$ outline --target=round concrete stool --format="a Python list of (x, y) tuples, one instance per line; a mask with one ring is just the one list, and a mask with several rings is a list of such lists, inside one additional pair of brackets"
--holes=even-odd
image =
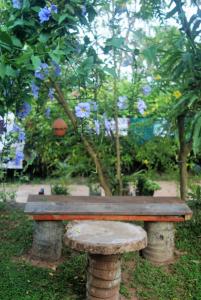
[(88, 252), (87, 286), (86, 284), (87, 293), (86, 300), (101, 300), (105, 299), (110, 300), (119, 300), (119, 288), (121, 280), (121, 253), (139, 250), (145, 248), (147, 244), (147, 239), (146, 232), (140, 227), (128, 223), (108, 221), (82, 221), (78, 222), (72, 222), (67, 227), (67, 232), (64, 237), (64, 243), (75, 250)]

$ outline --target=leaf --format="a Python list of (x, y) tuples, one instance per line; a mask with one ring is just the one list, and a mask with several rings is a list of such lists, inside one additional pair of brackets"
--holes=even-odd
[(0, 77), (3, 79), (5, 77), (6, 73), (6, 65), (2, 62), (0, 62)]
[(32, 10), (38, 13), (41, 9), (41, 7), (39, 6), (35, 6), (31, 7), (31, 9)]
[(6, 44), (12, 46), (12, 41), (10, 36), (7, 32), (3, 31), (0, 31), (0, 42), (3, 42), (1, 43)]
[(41, 33), (39, 36), (38, 40), (42, 43), (46, 43), (48, 40), (50, 36), (49, 34)]
[(149, 63), (152, 63), (156, 61), (157, 47), (156, 45), (153, 45), (143, 50), (142, 53)]
[(115, 69), (113, 68), (104, 67), (103, 70), (104, 71), (109, 74), (113, 76), (115, 78), (117, 78), (117, 75)]
[(88, 15), (88, 19), (91, 23), (92, 22), (97, 14), (95, 8), (94, 10), (93, 6), (91, 6), (87, 8)]
[(190, 100), (188, 104), (188, 108), (192, 108), (190, 107), (198, 100), (198, 96), (196, 95), (191, 95), (193, 96), (189, 96)]
[(17, 19), (14, 23), (13, 22), (11, 26), (9, 26), (10, 29), (14, 28), (18, 26), (23, 26), (24, 24), (24, 20), (22, 19)]
[(194, 121), (194, 125), (193, 140), (193, 150), (195, 154), (199, 152), (200, 151), (201, 139), (201, 112), (199, 112), (195, 117)]
[(124, 38), (122, 37), (112, 37), (114, 38), (107, 39), (106, 42), (106, 46), (111, 46), (115, 48), (121, 48), (121, 47), (124, 43)]
[(11, 36), (11, 38), (13, 45), (17, 47), (22, 48), (23, 46), (21, 42), (17, 37), (13, 36)]
[(31, 47), (27, 46), (26, 51), (25, 49), (19, 57), (17, 57), (16, 62), (18, 65), (25, 64), (29, 64), (30, 62), (30, 60), (33, 54), (33, 51)]
[(30, 8), (30, 1), (28, 0), (23, 0), (23, 6), (22, 7), (23, 9)]
[(31, 58), (31, 60), (35, 70), (39, 68), (41, 64), (41, 61), (39, 57), (37, 56), (32, 55)]
[(6, 68), (6, 75), (11, 77), (15, 77), (16, 76), (16, 72), (11, 66), (7, 65)]
[[(72, 16), (66, 13), (67, 14), (61, 15), (58, 19), (58, 23), (60, 24), (65, 20), (67, 19), (72, 21), (75, 22), (75, 17)], [(57, 15), (53, 16), (56, 17), (56, 16)]]

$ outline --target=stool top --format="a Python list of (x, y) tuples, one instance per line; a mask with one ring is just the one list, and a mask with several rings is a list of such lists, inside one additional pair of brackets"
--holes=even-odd
[(74, 249), (79, 251), (83, 251), (95, 254), (109, 255), (116, 254), (138, 250), (145, 248), (147, 244), (147, 236), (145, 231), (139, 226), (138, 226), (123, 222), (105, 221), (76, 221), (68, 224), (67, 228), (67, 232), (64, 237), (64, 243)]

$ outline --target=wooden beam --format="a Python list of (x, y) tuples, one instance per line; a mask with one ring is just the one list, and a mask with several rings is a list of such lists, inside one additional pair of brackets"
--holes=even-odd
[(181, 222), (185, 221), (185, 216), (142, 216), (136, 215), (138, 216), (132, 215), (59, 215), (49, 214), (45, 215), (39, 214), (41, 215), (32, 215), (33, 220), (38, 221), (60, 221), (64, 220), (68, 221), (77, 220), (98, 220), (119, 221), (143, 221), (162, 222)]

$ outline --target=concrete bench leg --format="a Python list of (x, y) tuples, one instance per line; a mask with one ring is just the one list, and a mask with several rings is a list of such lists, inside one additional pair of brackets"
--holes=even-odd
[(61, 256), (62, 248), (63, 226), (62, 222), (60, 221), (36, 221), (34, 225), (33, 243), (32, 246), (31, 254), (33, 258), (49, 261), (54, 261), (58, 260)]
[(144, 228), (147, 233), (148, 243), (147, 247), (142, 250), (142, 253), (143, 257), (150, 261), (154, 263), (165, 264), (170, 262), (173, 261), (174, 255), (174, 247), (175, 249), (174, 238), (175, 234), (174, 223), (168, 222), (145, 222)]
[(110, 300), (120, 300), (119, 291), (121, 279), (121, 261), (119, 255), (88, 255), (89, 264), (87, 274), (87, 283), (86, 287), (87, 291), (87, 300), (101, 300), (105, 299)]

